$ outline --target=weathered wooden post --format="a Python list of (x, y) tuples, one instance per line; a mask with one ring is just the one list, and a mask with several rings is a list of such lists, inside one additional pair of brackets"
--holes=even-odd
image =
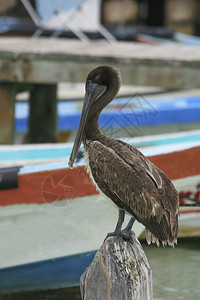
[(0, 85), (0, 144), (11, 144), (13, 143), (14, 131), (14, 114), (15, 110), (14, 109), (15, 101), (16, 85), (8, 82), (1, 82)]
[(148, 300), (153, 299), (152, 284), (152, 272), (145, 254), (140, 243), (139, 242), (134, 233), (132, 233), (130, 240), (126, 241), (121, 236), (110, 237), (106, 239), (98, 252), (92, 262), (81, 277), (80, 282), (81, 295), (83, 300), (124, 300), (135, 300), (133, 299)]

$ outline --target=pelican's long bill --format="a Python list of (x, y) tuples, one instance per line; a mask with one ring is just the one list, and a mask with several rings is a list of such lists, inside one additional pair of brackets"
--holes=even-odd
[(98, 83), (92, 83), (87, 87), (86, 88), (86, 92), (84, 101), (83, 105), (80, 119), (78, 128), (73, 147), (69, 161), (68, 165), (70, 166), (68, 167), (73, 167), (73, 164), (80, 147), (82, 141), (84, 129), (88, 114), (93, 103), (105, 92), (106, 88), (105, 86), (97, 84)]

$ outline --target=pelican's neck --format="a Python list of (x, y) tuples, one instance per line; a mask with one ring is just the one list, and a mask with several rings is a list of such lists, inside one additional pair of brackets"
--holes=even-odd
[(110, 81), (106, 91), (101, 97), (99, 97), (98, 101), (94, 103), (91, 107), (85, 124), (83, 140), (88, 139), (96, 140), (102, 137), (102, 135), (100, 131), (98, 122), (99, 116), (103, 109), (114, 99), (118, 92), (121, 85), (121, 77), (118, 70), (117, 73), (115, 68), (115, 72), (114, 75), (110, 77)]
[(98, 121), (100, 113), (99, 111), (99, 113), (91, 114), (89, 114), (87, 119), (86, 122), (84, 130), (83, 140), (89, 139), (94, 140), (98, 139), (98, 138), (101, 134), (99, 127)]

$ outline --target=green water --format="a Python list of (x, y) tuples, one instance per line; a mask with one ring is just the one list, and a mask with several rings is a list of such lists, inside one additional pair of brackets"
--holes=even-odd
[[(164, 247), (157, 247), (153, 245), (149, 246), (145, 242), (141, 242), (147, 257), (153, 273), (153, 280), (154, 300), (174, 300), (178, 299), (191, 300), (200, 300), (200, 238), (179, 240), (177, 245), (174, 249), (170, 247), (162, 248)], [(62, 289), (51, 291), (29, 292), (12, 295), (8, 295), (0, 296), (0, 300), (60, 300), (64, 299), (71, 300), (81, 300), (80, 294), (78, 286), (77, 288), (66, 289)]]
[(144, 243), (142, 245), (147, 257), (153, 273), (153, 294), (155, 300), (172, 300), (179, 299), (196, 300), (200, 299), (200, 238), (197, 239), (179, 240), (177, 245), (174, 249), (169, 247), (165, 248), (161, 247), (157, 248), (156, 246), (149, 246)]

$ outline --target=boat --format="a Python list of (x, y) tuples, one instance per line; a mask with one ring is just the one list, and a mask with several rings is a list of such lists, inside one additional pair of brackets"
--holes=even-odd
[[(113, 100), (103, 111), (99, 119), (99, 126), (104, 134), (113, 138), (124, 137), (132, 138), (130, 137), (185, 131), (199, 129), (200, 115), (200, 90), (180, 91), (173, 91), (159, 90), (155, 88), (148, 89), (144, 87), (139, 88), (135, 87), (125, 86), (119, 97)], [(58, 132), (68, 132), (68, 141), (73, 141), (75, 132), (77, 130), (80, 117), (82, 104), (82, 99), (77, 100), (83, 92), (83, 85), (75, 85), (74, 94), (71, 94), (71, 101), (68, 94), (69, 85), (61, 85), (59, 89), (58, 96), (60, 100), (57, 105), (58, 117)], [(21, 100), (16, 102), (15, 113), (15, 132), (19, 135), (23, 135), (27, 133), (28, 127), (28, 120), (29, 104), (26, 95), (22, 94), (18, 96)], [(137, 91), (142, 89), (142, 93)]]
[[(1, 237), (0, 258), (0, 289), (2, 293), (11, 292), (67, 287), (78, 285), (80, 276), (91, 261), (102, 243), (107, 233), (114, 229), (118, 212), (114, 205), (97, 192), (86, 171), (83, 157), (75, 164), (75, 168), (71, 169), (66, 166), (72, 149), (72, 143), (63, 144), (18, 145), (8, 146), (0, 146), (1, 168), (1, 174), (6, 171), (15, 172), (16, 176), (12, 176), (14, 184), (8, 189), (0, 190), (0, 233)], [(179, 192), (186, 193), (190, 190), (192, 199), (200, 182), (200, 164), (198, 163), (200, 155), (200, 130), (149, 136), (125, 140), (130, 144), (136, 146), (154, 163), (164, 170), (173, 182)], [(180, 209), (179, 232), (200, 235), (200, 207), (185, 207)], [(144, 228), (141, 224), (135, 223), (133, 228), (138, 238), (142, 235)], [(127, 223), (130, 216), (126, 216)], [(192, 202), (186, 198), (186, 202)]]

